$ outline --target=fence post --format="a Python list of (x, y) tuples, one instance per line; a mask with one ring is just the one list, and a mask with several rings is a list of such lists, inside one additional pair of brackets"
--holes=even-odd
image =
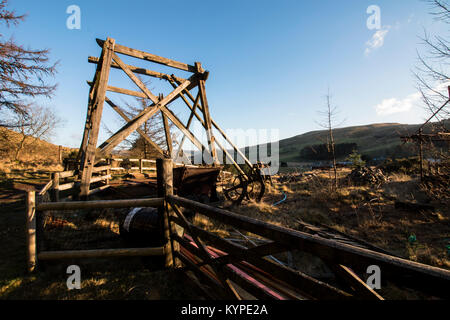
[(142, 175), (143, 171), (143, 160), (141, 157), (139, 160), (139, 171)]
[(36, 237), (36, 213), (35, 206), (36, 202), (35, 195), (35, 191), (28, 191), (26, 201), (27, 218), (26, 222), (27, 250), (27, 268), (30, 273), (35, 270), (37, 263)]
[(63, 146), (59, 145), (58, 150), (58, 163), (61, 164), (62, 164), (63, 160), (62, 162), (62, 147)]
[[(178, 263), (176, 263), (174, 257), (173, 252), (179, 250), (179, 246), (178, 243), (174, 243), (171, 238), (171, 234), (174, 229), (172, 225), (169, 221), (169, 217), (173, 215), (173, 210), (170, 209), (166, 200), (164, 202), (164, 206), (159, 208), (159, 214), (163, 216), (163, 223), (162, 225), (165, 244), (166, 259), (165, 264), (166, 267), (174, 268), (177, 267)], [(157, 169), (157, 185), (158, 197), (165, 197), (169, 195), (173, 195), (173, 163), (171, 159), (157, 159), (156, 165)]]
[(58, 172), (54, 172), (56, 173), (52, 173), (52, 181), (53, 181), (51, 193), (51, 198), (52, 202), (58, 202), (59, 200), (59, 188), (60, 176)]

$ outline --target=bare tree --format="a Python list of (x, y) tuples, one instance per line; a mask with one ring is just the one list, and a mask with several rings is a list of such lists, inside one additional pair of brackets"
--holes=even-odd
[[(165, 135), (163, 124), (161, 117), (153, 116), (146, 121), (140, 128), (142, 132), (146, 135), (161, 148), (165, 148), (166, 144)], [(143, 158), (155, 157), (159, 154), (151, 144), (136, 131), (131, 137), (131, 150), (132, 150), (141, 154)], [(148, 107), (152, 102), (148, 99), (140, 98), (136, 98), (136, 105), (127, 104), (128, 109), (127, 114), (132, 118), (138, 114), (144, 109)]]
[[(49, 76), (55, 76), (57, 63), (53, 64), (49, 64), (49, 50), (45, 49), (41, 50), (35, 50), (24, 47), (18, 44), (11, 38), (6, 40), (3, 34), (0, 34), (0, 111), (4, 120), (0, 120), (0, 126), (7, 126), (12, 127), (18, 124), (11, 121), (15, 119), (14, 115), (19, 115), (19, 118), (29, 121), (29, 108), (30, 102), (26, 99), (40, 96), (51, 97), (56, 89), (56, 84), (50, 85), (43, 79)], [(16, 15), (16, 12), (6, 9), (9, 0), (2, 0), (0, 3), (0, 24), (4, 24), (8, 27), (16, 25), (25, 19), (25, 15)]]
[(328, 131), (327, 139), (326, 143), (328, 151), (329, 152), (333, 168), (334, 177), (333, 178), (333, 186), (336, 190), (338, 186), (337, 177), (336, 158), (335, 145), (335, 141), (333, 132), (334, 128), (343, 123), (336, 124), (337, 119), (337, 114), (338, 112), (337, 107), (332, 105), (332, 96), (329, 88), (325, 97), (326, 103), (326, 107), (322, 110), (318, 112), (321, 116), (322, 120), (317, 123)]
[[(430, 114), (434, 114), (448, 99), (450, 94), (447, 89), (450, 84), (450, 45), (449, 38), (450, 34), (440, 35), (431, 35), (424, 29), (424, 34), (421, 38), (425, 51), (425, 53), (417, 52), (419, 63), (414, 72), (418, 88), (421, 93), (425, 107)], [(430, 14), (438, 21), (445, 24), (450, 24), (450, 6), (446, 0), (425, 0), (429, 5), (431, 9)], [(439, 122), (440, 126), (440, 130), (445, 129), (445, 125), (444, 120), (450, 118), (450, 111), (447, 106), (438, 113), (435, 117)]]
[(21, 134), (20, 139), (15, 148), (14, 160), (19, 160), (19, 156), (20, 152), (30, 145), (34, 144), (39, 139), (44, 140), (48, 140), (54, 132), (54, 129), (58, 127), (62, 122), (62, 120), (56, 116), (54, 112), (49, 108), (31, 105), (27, 106), (27, 115), (20, 113), (15, 113), (15, 122), (16, 124), (13, 130)]

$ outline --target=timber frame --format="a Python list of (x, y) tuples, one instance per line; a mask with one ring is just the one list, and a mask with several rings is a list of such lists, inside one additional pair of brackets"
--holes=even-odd
[[(231, 141), (225, 133), (211, 117), (206, 92), (205, 83), (208, 78), (209, 72), (204, 70), (200, 62), (196, 62), (191, 65), (120, 45), (116, 43), (114, 39), (108, 38), (104, 40), (96, 39), (97, 43), (102, 49), (100, 57), (89, 57), (87, 61), (97, 65), (93, 81), (88, 83), (90, 87), (86, 121), (82, 140), (77, 159), (79, 163), (78, 173), (81, 180), (80, 187), (80, 197), (84, 198), (88, 196), (94, 165), (98, 163), (98, 159), (106, 157), (111, 154), (112, 150), (132, 133), (136, 131), (151, 145), (159, 152), (161, 158), (174, 158), (182, 152), (182, 147), (186, 137), (201, 151), (203, 156), (210, 156), (210, 162), (215, 166), (219, 164), (215, 145), (221, 149), (243, 178), (248, 177), (221, 143), (214, 138), (213, 127), (218, 131), (250, 168), (250, 174), (256, 173), (256, 169), (245, 156)], [(108, 91), (152, 100), (151, 104), (132, 119), (128, 118), (121, 108), (105, 95)], [(123, 118), (126, 124), (97, 147), (103, 107), (105, 102)], [(167, 151), (163, 150), (140, 129), (141, 125), (161, 111), (167, 145)], [(192, 73), (187, 79), (126, 64), (120, 59), (119, 54), (159, 64)], [(137, 74), (148, 76), (168, 81), (173, 88), (172, 92), (165, 96), (153, 94), (137, 76)], [(107, 85), (111, 68), (122, 70), (140, 90), (136, 91)], [(183, 99), (190, 111), (189, 119), (185, 125), (169, 108), (168, 104), (179, 98)], [(204, 146), (200, 140), (191, 132), (189, 128), (195, 116), (206, 131), (208, 145)], [(169, 125), (169, 120), (183, 133), (183, 137), (175, 154), (174, 153)], [(190, 91), (196, 87), (199, 89), (196, 98)]]

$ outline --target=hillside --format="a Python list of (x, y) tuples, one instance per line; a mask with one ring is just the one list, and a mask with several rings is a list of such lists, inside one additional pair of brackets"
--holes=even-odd
[[(22, 139), (23, 135), (14, 131), (0, 127), (0, 157), (2, 161), (0, 169), (28, 167), (42, 168), (58, 164), (59, 146), (52, 143), (31, 137), (26, 138), (23, 149), (20, 152), (17, 161), (15, 161), (15, 153), (19, 144)], [(77, 149), (62, 147), (62, 151), (63, 157), (68, 155), (72, 151)]]
[[(411, 134), (418, 130), (421, 124), (415, 124), (411, 125), (395, 123), (381, 123), (368, 125), (339, 128), (334, 130), (335, 143), (357, 143), (358, 147), (358, 152), (373, 157), (400, 157), (414, 155), (417, 153), (416, 149), (413, 144), (403, 144), (399, 136)], [(280, 155), (280, 161), (299, 161), (299, 154), (301, 149), (309, 145), (320, 144), (325, 143), (327, 138), (327, 130), (321, 130), (319, 131), (313, 131), (285, 139), (279, 141)], [(428, 133), (432, 127), (426, 126), (423, 133)]]

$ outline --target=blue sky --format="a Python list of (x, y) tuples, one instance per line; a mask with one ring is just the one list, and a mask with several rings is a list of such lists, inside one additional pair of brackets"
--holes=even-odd
[[(52, 106), (65, 121), (65, 125), (57, 130), (53, 142), (67, 146), (79, 147), (86, 114), (88, 87), (85, 81), (92, 79), (95, 66), (87, 62), (87, 56), (99, 56), (100, 50), (94, 39), (112, 37), (120, 44), (191, 64), (198, 60), (211, 73), (206, 85), (212, 117), (225, 129), (279, 129), (279, 138), (285, 138), (320, 128), (317, 123), (320, 119), (317, 111), (324, 108), (324, 97), (329, 87), (345, 126), (384, 122), (421, 123), (426, 116), (417, 97), (412, 71), (417, 62), (416, 50), (421, 48), (419, 37), (425, 28), (431, 32), (442, 32), (446, 26), (441, 26), (430, 17), (427, 5), (421, 1), (406, 0), (384, 1), (379, 0), (317, 1), (212, 1), (122, 1), (102, 0), (40, 1), (10, 0), (9, 8), (28, 15), (27, 19), (17, 27), (1, 32), (13, 36), (20, 43), (35, 48), (50, 48), (52, 60), (60, 60), (57, 77), (58, 89), (53, 100), (40, 100), (40, 103)], [(370, 4), (381, 8), (381, 31), (374, 37), (377, 30), (369, 30), (365, 24), (369, 16), (365, 11)], [(81, 8), (81, 30), (66, 29), (67, 7), (74, 4)], [(112, 131), (120, 126), (118, 118), (105, 106), (104, 122)], [(120, 84), (133, 89), (131, 84), (114, 74), (111, 80), (112, 85)], [(366, 52), (371, 39), (379, 40), (370, 51)], [(148, 69), (163, 70), (160, 66), (140, 64)], [(152, 82), (150, 86), (158, 94), (159, 84)], [(107, 134), (103, 132), (99, 140), (107, 138)]]

